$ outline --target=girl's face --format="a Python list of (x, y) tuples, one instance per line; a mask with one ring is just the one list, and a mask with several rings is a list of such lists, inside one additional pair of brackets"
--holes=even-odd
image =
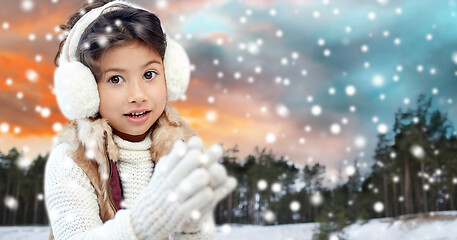
[(99, 111), (101, 116), (106, 119), (113, 129), (113, 133), (125, 140), (134, 142), (143, 140), (147, 134), (150, 128), (160, 116), (164, 110), (166, 102), (166, 86), (164, 69), (161, 57), (154, 51), (144, 43), (137, 41), (133, 41), (126, 44), (111, 48), (100, 57), (101, 73), (101, 77), (98, 81), (98, 88), (100, 99), (100, 106)]

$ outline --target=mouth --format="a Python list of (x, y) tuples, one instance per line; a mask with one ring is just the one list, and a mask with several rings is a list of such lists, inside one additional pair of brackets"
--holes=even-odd
[(151, 111), (144, 110), (140, 110), (138, 111), (133, 111), (124, 115), (130, 123), (137, 124), (141, 124), (145, 122), (146, 122), (150, 115)]
[(123, 115), (129, 117), (134, 118), (140, 118), (144, 116), (150, 112), (151, 111), (142, 111), (140, 112), (134, 112), (126, 114)]

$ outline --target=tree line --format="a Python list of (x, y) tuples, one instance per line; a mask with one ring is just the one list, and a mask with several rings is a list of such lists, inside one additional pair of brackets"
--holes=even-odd
[[(344, 227), (358, 220), (369, 219), (380, 217), (395, 217), (432, 211), (455, 210), (456, 206), (455, 194), (457, 183), (457, 159), (453, 153), (457, 152), (457, 139), (453, 126), (446, 113), (433, 106), (431, 97), (420, 95), (415, 108), (400, 109), (396, 112), (392, 130), (385, 134), (378, 135), (377, 146), (373, 154), (374, 162), (369, 173), (362, 174), (360, 170), (360, 160), (354, 159), (352, 164), (354, 169), (348, 179), (331, 188), (324, 186), (325, 166), (319, 163), (300, 167), (264, 148), (255, 147), (254, 152), (243, 159), (237, 157), (237, 146), (227, 150), (220, 162), (226, 167), (228, 174), (235, 176), (238, 181), (237, 188), (230, 195), (217, 205), (215, 212), (216, 224), (229, 223), (252, 224), (266, 225), (313, 222), (321, 222), (314, 235), (314, 239), (328, 239), (331, 234), (338, 234), (340, 239), (344, 239)], [(12, 149), (5, 155), (0, 153), (0, 198), (5, 201), (0, 206), (0, 225), (13, 225), (48, 224), (43, 198), (43, 182), (44, 166), (48, 156), (38, 156), (29, 168), (25, 169), (18, 167), (21, 155), (16, 149)], [(11, 208), (11, 198), (17, 199), (17, 208)]]

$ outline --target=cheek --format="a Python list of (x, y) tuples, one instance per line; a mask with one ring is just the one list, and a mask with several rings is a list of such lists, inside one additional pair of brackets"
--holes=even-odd
[(155, 84), (157, 85), (152, 86), (151, 92), (151, 96), (154, 100), (157, 103), (155, 104), (163, 105), (166, 103), (167, 97), (167, 89), (165, 81), (166, 80), (162, 78), (160, 84)]
[(106, 91), (100, 91), (99, 89), (100, 104), (99, 109), (100, 115), (105, 118), (111, 113), (119, 106), (116, 102), (116, 96)]
[(160, 97), (162, 105), (165, 105), (167, 101), (167, 91), (166, 84), (164, 84), (164, 86), (160, 94), (161, 97)]

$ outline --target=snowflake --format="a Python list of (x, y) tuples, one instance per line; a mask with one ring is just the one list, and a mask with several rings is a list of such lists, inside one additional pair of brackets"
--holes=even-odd
[(299, 202), (297, 201), (293, 201), (291, 202), (289, 208), (290, 206), (291, 211), (296, 212), (301, 209), (299, 208), (301, 207)]
[(45, 39), (48, 41), (51, 41), (53, 38), (52, 34), (49, 34), (49, 33), (45, 35)]
[(379, 213), (383, 211), (384, 209), (384, 204), (381, 202), (376, 202), (373, 206), (374, 210)]
[(15, 198), (11, 196), (7, 196), (4, 198), (4, 202), (5, 206), (11, 210), (16, 210), (18, 207), (18, 200)]
[(277, 12), (276, 9), (271, 9), (269, 12), (270, 15), (272, 16), (276, 16)]
[(347, 175), (350, 176), (354, 175), (356, 171), (356, 170), (354, 166), (350, 165), (351, 166), (347, 166), (345, 170)]
[(348, 86), (347, 86), (345, 90), (347, 95), (349, 96), (353, 96), (356, 92), (356, 88), (354, 86), (350, 85)]
[(425, 153), (422, 147), (418, 145), (413, 145), (410, 150), (410, 151), (413, 155), (415, 157), (419, 159), (422, 159), (425, 155)]
[(25, 73), (27, 79), (31, 82), (36, 82), (38, 80), (39, 76), (37, 72), (35, 70), (31, 69), (27, 69)]
[(264, 211), (262, 215), (265, 221), (269, 223), (275, 222), (274, 221), (276, 217), (274, 213), (270, 210), (265, 210), (267, 211)]
[(0, 124), (0, 132), (5, 133), (7, 133), (8, 132), (10, 127), (8, 123), (4, 123)]
[(46, 108), (42, 108), (41, 111), (41, 116), (44, 118), (46, 118), (50, 116), (51, 112), (49, 108), (45, 107)]
[(164, 9), (168, 7), (168, 1), (166, 0), (159, 0), (156, 2), (156, 6), (160, 9)]
[(376, 86), (382, 86), (384, 82), (384, 78), (380, 75), (375, 75), (372, 80), (373, 84)]
[(433, 39), (433, 35), (431, 34), (427, 34), (426, 37), (427, 40), (430, 41)]
[(38, 55), (35, 56), (35, 61), (37, 62), (41, 62), (42, 60), (42, 56), (38, 54)]
[(215, 122), (217, 120), (218, 116), (216, 112), (214, 111), (211, 111), (207, 112), (206, 116), (206, 120), (209, 122)]
[(19, 134), (21, 132), (21, 128), (19, 127), (15, 127), (13, 131), (14, 131), (15, 134)]
[(276, 193), (280, 192), (281, 190), (281, 185), (278, 183), (273, 183), (271, 186), (271, 190)]
[(26, 11), (27, 12), (31, 11), (32, 9), (33, 11), (34, 6), (34, 2), (30, 0), (24, 0), (21, 2), (21, 6), (22, 10)]
[(325, 55), (323, 56), (329, 57), (331, 55), (331, 51), (329, 49), (325, 49), (323, 53)]
[(191, 218), (195, 220), (197, 220), (201, 218), (201, 212), (198, 210), (192, 210), (191, 213)]
[(354, 141), (355, 146), (359, 148), (361, 148), (365, 147), (366, 143), (366, 139), (362, 136), (357, 136)]
[(284, 105), (282, 104), (278, 104), (276, 107), (276, 112), (279, 116), (284, 118), (289, 116), (289, 112), (288, 108)]
[(323, 198), (320, 192), (318, 191), (316, 191), (313, 195), (312, 193), (311, 200), (310, 198), (312, 205), (317, 206), (322, 204), (323, 200)]
[(281, 38), (283, 36), (283, 32), (281, 30), (277, 30), (276, 32), (276, 36), (279, 38)]
[(395, 38), (394, 41), (395, 46), (396, 45), (400, 45), (401, 43), (401, 39), (399, 38)]
[(336, 135), (340, 133), (341, 132), (341, 128), (340, 125), (335, 123), (336, 124), (332, 124), (330, 128), (331, 133)]
[(398, 176), (393, 176), (393, 180), (392, 178), (393, 182), (398, 183), (400, 180)]
[(322, 110), (320, 106), (318, 105), (314, 105), (311, 109), (311, 111), (312, 115), (317, 116), (319, 116), (322, 112)]
[(388, 129), (387, 125), (382, 123), (383, 124), (379, 124), (377, 129), (380, 134), (386, 134), (388, 130)]
[(454, 52), (452, 55), (452, 59), (455, 64), (457, 64), (457, 52)]
[(5, 30), (9, 29), (10, 25), (8, 22), (3, 22), (2, 24), (2, 28)]
[(231, 231), (231, 226), (228, 224), (223, 224), (221, 228), (222, 232), (222, 233), (226, 234), (229, 234)]
[(30, 41), (35, 41), (36, 39), (36, 35), (32, 33), (28, 35), (29, 42)]
[(259, 180), (257, 183), (257, 187), (260, 191), (264, 191), (268, 186), (268, 183), (263, 179)]
[(375, 20), (376, 18), (376, 13), (372, 12), (368, 13), (368, 19), (371, 20)]
[(273, 133), (268, 133), (266, 136), (266, 142), (269, 143), (274, 143), (276, 140), (276, 135)]

